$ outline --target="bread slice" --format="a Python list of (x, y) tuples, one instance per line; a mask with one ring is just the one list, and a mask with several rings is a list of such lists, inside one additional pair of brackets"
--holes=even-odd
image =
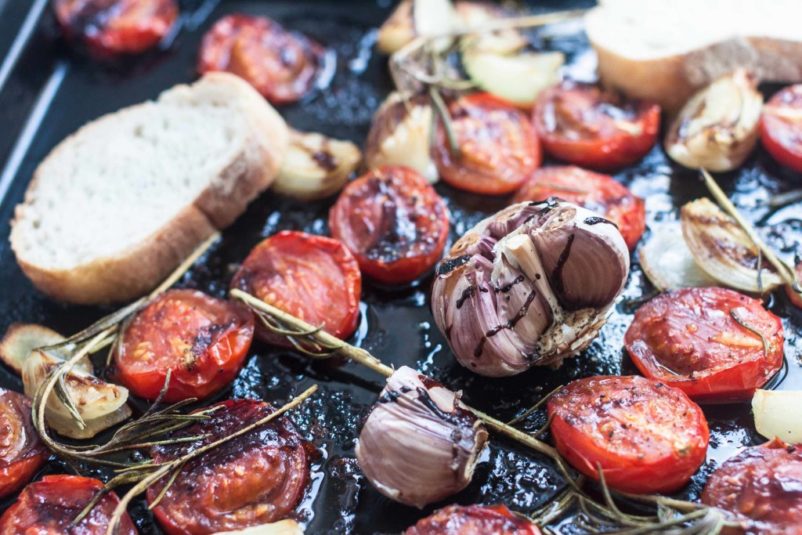
[(632, 97), (656, 102), (671, 112), (677, 111), (695, 91), (736, 68), (743, 67), (755, 73), (761, 81), (788, 82), (802, 82), (802, 33), (799, 29), (799, 22), (802, 18), (802, 3), (798, 0), (626, 0), (601, 0), (600, 5), (586, 14), (585, 25), (587, 34), (598, 56), (599, 75), (603, 83)]
[(126, 301), (141, 296), (165, 278), (191, 251), (216, 230), (231, 224), (253, 198), (270, 186), (279, 169), (288, 144), (288, 129), (282, 118), (249, 84), (232, 74), (210, 73), (191, 85), (179, 85), (162, 93), (156, 101), (147, 101), (95, 119), (61, 142), (38, 167), (12, 222), (10, 244), (23, 271), (41, 291), (59, 300), (84, 304)]

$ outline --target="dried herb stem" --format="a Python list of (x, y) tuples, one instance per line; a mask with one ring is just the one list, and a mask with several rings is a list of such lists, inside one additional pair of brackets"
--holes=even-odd
[(802, 201), (802, 189), (798, 189), (775, 195), (770, 198), (768, 203), (770, 207), (777, 208), (782, 207), (797, 202)]

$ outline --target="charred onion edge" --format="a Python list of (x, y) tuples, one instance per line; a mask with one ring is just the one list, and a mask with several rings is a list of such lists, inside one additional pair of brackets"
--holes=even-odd
[[(647, 534), (673, 527), (681, 527), (677, 534), (716, 534), (723, 526), (740, 526), (728, 519), (728, 512), (698, 503), (675, 499), (659, 495), (634, 495), (610, 490), (602, 474), (598, 483), (605, 498), (605, 503), (600, 503), (582, 489), (586, 478), (572, 474), (566, 462), (555, 448), (522, 431), (465, 404), (460, 401), (460, 406), (473, 414), (488, 427), (499, 434), (515, 441), (551, 459), (555, 464), (567, 483), (567, 487), (559, 497), (539, 510), (530, 519), (542, 526), (562, 517), (578, 506), (586, 516), (597, 526), (610, 527), (612, 523), (625, 528), (628, 534)], [(301, 353), (315, 359), (325, 359), (340, 355), (365, 366), (385, 377), (392, 375), (394, 370), (364, 349), (353, 346), (314, 326), (239, 289), (232, 289), (229, 294), (251, 308), (266, 328), (278, 335), (283, 336)], [(615, 499), (623, 500), (630, 505), (645, 505), (658, 510), (653, 514), (632, 514), (621, 512)], [(523, 414), (528, 414), (540, 407), (540, 402)], [(522, 415), (511, 421), (515, 423), (526, 416)]]

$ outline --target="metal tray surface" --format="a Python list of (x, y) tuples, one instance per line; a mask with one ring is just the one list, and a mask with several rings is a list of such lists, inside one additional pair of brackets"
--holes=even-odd
[[(53, 146), (84, 123), (103, 114), (156, 96), (161, 90), (196, 78), (195, 61), (201, 35), (218, 17), (231, 12), (265, 14), (320, 41), (336, 53), (336, 71), (329, 84), (298, 104), (279, 108), (291, 126), (363, 142), (374, 110), (392, 87), (384, 58), (372, 51), (376, 29), (392, 9), (392, 1), (184, 1), (181, 28), (165, 48), (119, 64), (101, 64), (72, 49), (60, 37), (46, 0), (0, 0), (0, 139), (0, 267), (0, 331), (14, 321), (41, 322), (65, 333), (75, 332), (111, 309), (69, 306), (52, 302), (37, 292), (20, 272), (8, 244), (9, 221), (36, 166)], [(354, 442), (360, 425), (384, 381), (360, 366), (338, 361), (312, 363), (291, 352), (256, 343), (239, 377), (220, 397), (255, 397), (279, 404), (316, 382), (322, 391), (291, 416), (318, 451), (310, 487), (297, 515), (309, 533), (398, 533), (442, 504), (420, 510), (399, 505), (379, 495), (360, 475), (354, 456)], [(353, 340), (389, 364), (413, 366), (455, 389), (461, 389), (467, 402), (504, 420), (517, 414), (557, 385), (588, 375), (636, 373), (621, 345), (636, 304), (653, 291), (635, 261), (623, 298), (610, 320), (588, 350), (557, 369), (539, 368), (509, 379), (490, 379), (470, 374), (456, 363), (433, 322), (429, 307), (430, 276), (402, 290), (383, 288), (365, 281), (360, 326)], [(326, 235), (326, 215), (332, 200), (313, 203), (292, 202), (267, 193), (259, 198), (179, 284), (222, 296), (236, 267), (257, 242), (281, 229), (298, 229)], [(447, 503), (503, 503), (525, 513), (537, 509), (564, 486), (550, 462), (503, 439), (493, 439), (470, 486)], [(800, 177), (774, 163), (761, 149), (739, 171), (720, 176), (722, 185), (751, 220), (762, 223), (764, 236), (784, 254), (802, 252), (802, 203), (772, 212), (767, 206), (768, 196), (800, 186)], [(706, 193), (696, 174), (672, 164), (658, 146), (639, 164), (615, 175), (647, 201), (648, 223), (676, 218), (679, 205)], [(712, 430), (708, 461), (680, 496), (696, 498), (709, 472), (743, 446), (763, 442), (754, 429), (748, 404), (704, 407)], [(592, 75), (592, 53), (578, 23), (532, 31), (533, 46), (562, 50), (567, 54), (570, 74), (582, 78)], [(801, 314), (779, 293), (768, 305), (785, 320), (787, 365), (776, 388), (802, 389)], [(481, 219), (504, 206), (508, 199), (467, 195), (440, 183), (436, 188), (446, 199), (452, 214), (452, 241)], [(130, 510), (143, 535), (162, 533), (140, 500)], [(537, 11), (590, 6), (588, 0), (537, 2)], [(0, 386), (21, 390), (21, 380), (0, 366)], [(55, 459), (45, 469), (46, 473), (66, 472), (70, 468)], [(565, 534), (578, 532), (569, 517), (560, 528)], [(531, 430), (544, 423), (534, 416), (526, 424)], [(105, 477), (103, 470), (84, 467), (87, 474)], [(1, 512), (14, 497), (0, 503)]]

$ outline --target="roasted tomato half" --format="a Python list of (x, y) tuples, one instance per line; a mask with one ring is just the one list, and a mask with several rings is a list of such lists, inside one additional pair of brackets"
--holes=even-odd
[(701, 497), (703, 503), (732, 513), (737, 521), (742, 523), (743, 529), (725, 529), (724, 533), (746, 533), (753, 535), (797, 534), (802, 533), (802, 467), (802, 445), (790, 446), (776, 439), (765, 444), (745, 449), (719, 467), (709, 478)]
[(629, 248), (633, 251), (645, 230), (645, 205), (642, 199), (634, 195), (623, 185), (610, 176), (589, 171), (573, 166), (559, 166), (539, 169), (523, 185), (514, 196), (513, 202), (536, 201), (543, 201), (551, 197), (556, 197), (579, 205), (594, 211), (616, 224)]
[[(358, 263), (349, 250), (340, 242), (331, 238), (293, 231), (282, 231), (264, 240), (253, 249), (233, 278), (231, 286), (249, 293), (278, 308), (294, 315), (315, 326), (321, 326), (329, 333), (342, 339), (350, 337), (355, 331), (358, 323), (361, 288), (361, 276)], [(288, 344), (278, 337), (270, 335), (265, 329), (259, 328), (256, 333), (267, 342), (282, 345)]]
[(637, 376), (599, 376), (577, 380), (564, 387), (549, 399), (547, 411), (552, 420), (551, 431), (557, 449), (573, 467), (590, 478), (599, 479), (598, 468), (601, 467), (607, 483), (613, 489), (635, 493), (658, 493), (675, 491), (684, 486), (705, 460), (709, 436), (708, 426), (701, 409), (680, 390), (656, 381)]
[(487, 506), (473, 505), (465, 506), (453, 505), (436, 511), (431, 515), (423, 519), (405, 531), (403, 535), (540, 535), (542, 531), (534, 524), (526, 519), (515, 515), (504, 505)]
[[(309, 477), (308, 447), (288, 418), (280, 417), (188, 461), (153, 511), (159, 523), (169, 535), (205, 534), (237, 530), (256, 525), (274, 522), (287, 517), (295, 508), (303, 496)], [(274, 410), (269, 404), (255, 400), (227, 400), (211, 407), (210, 418), (180, 431), (175, 437), (205, 435), (204, 440), (154, 447), (150, 453), (156, 463), (169, 461), (227, 436), (270, 415)], [(167, 482), (166, 477), (147, 490), (147, 501), (152, 504)]]
[(279, 104), (295, 102), (308, 93), (317, 79), (325, 51), (322, 46), (303, 35), (285, 30), (280, 24), (268, 18), (235, 14), (226, 16), (217, 21), (204, 37), (202, 42), (198, 67), (200, 73), (215, 71), (228, 71), (245, 79), (272, 103)]
[(242, 305), (210, 297), (199, 291), (180, 289), (165, 292), (139, 312), (125, 329), (114, 356), (117, 379), (137, 396), (151, 400), (156, 399), (163, 387), (170, 371), (169, 385), (164, 400), (170, 402), (193, 398), (206, 398), (227, 386), (237, 375), (249, 350), (254, 335), (254, 319), (252, 313)]
[(595, 86), (566, 82), (544, 92), (539, 98), (534, 108), (534, 125), (546, 153), (570, 163), (596, 169), (616, 169), (635, 163), (648, 153), (655, 143), (659, 132), (660, 108), (656, 105), (638, 102), (624, 102), (616, 95), (603, 91)]
[(778, 162), (798, 172), (802, 172), (802, 83), (785, 88), (773, 96), (764, 107), (760, 122), (760, 137), (765, 148)]
[(0, 388), (0, 499), (16, 491), (28, 482), (33, 476), (44, 464), (49, 454), (33, 426), (31, 412), (31, 402), (27, 397), (16, 392)]
[(409, 282), (430, 271), (442, 255), (449, 233), (449, 216), (445, 203), (430, 184), (414, 170), (403, 167), (383, 167), (369, 172), (346, 186), (329, 213), (329, 224), (333, 237), (343, 242), (355, 256), (363, 273), (383, 283), (396, 284)]
[(458, 149), (457, 153), (453, 152), (446, 129), (441, 121), (438, 129), (434, 157), (438, 172), (443, 180), (455, 188), (479, 194), (500, 195), (509, 193), (517, 189), (541, 163), (540, 145), (530, 120), (525, 113), (505, 102), (487, 93), (477, 93), (459, 98), (449, 105), (450, 122)]
[(81, 39), (93, 51), (102, 55), (137, 54), (156, 46), (170, 31), (178, 17), (178, 6), (176, 0), (53, 0), (57, 20), (68, 38)]
[(626, 348), (634, 363), (644, 375), (681, 389), (693, 399), (706, 402), (726, 402), (751, 399), (755, 389), (764, 385), (782, 366), (784, 337), (781, 319), (765, 309), (760, 301), (728, 289), (708, 287), (684, 289), (659, 295), (638, 309), (625, 337)]
[[(24, 487), (16, 502), (9, 507), (0, 519), (0, 535), (105, 535), (114, 511), (119, 502), (117, 495), (112, 491), (105, 493), (86, 516), (76, 525), (72, 524), (74, 520), (98, 493), (102, 492), (104, 484), (96, 479), (70, 475), (49, 475)], [(137, 531), (129, 515), (125, 513), (121, 520), (118, 533), (122, 535), (136, 535)]]

